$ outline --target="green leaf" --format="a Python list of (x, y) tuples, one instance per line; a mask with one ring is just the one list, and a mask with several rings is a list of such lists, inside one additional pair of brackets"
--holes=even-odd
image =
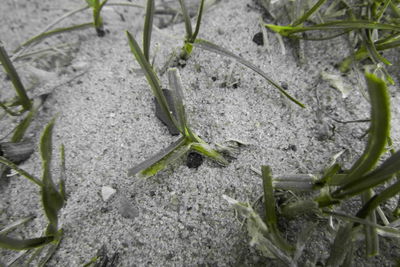
[(271, 168), (268, 166), (262, 166), (262, 176), (264, 193), (265, 205), (266, 224), (270, 230), (273, 240), (278, 247), (282, 250), (289, 254), (293, 251), (293, 247), (287, 243), (287, 241), (283, 239), (278, 228), (277, 221), (277, 217), (275, 211), (276, 202), (275, 201), (273, 188), (272, 183), (273, 177), (272, 179)]
[(270, 78), (269, 78), (267, 74), (265, 73), (259, 68), (253, 64), (246, 60), (241, 57), (234, 54), (229, 51), (210, 42), (202, 39), (196, 39), (194, 43), (193, 44), (205, 50), (225, 56), (230, 57), (234, 59), (243, 65), (249, 68), (260, 75), (272, 85), (279, 90), (281, 94), (282, 94), (288, 98), (293, 102), (303, 108), (305, 108), (304, 104), (303, 104), (287, 93), (283, 88)]
[(160, 106), (166, 115), (175, 125), (179, 129), (181, 133), (184, 133), (183, 129), (180, 129), (179, 125), (169, 109), (167, 101), (162, 91), (159, 80), (156, 74), (148, 61), (147, 61), (138, 44), (131, 34), (128, 32), (126, 32), (131, 50), (137, 61), (140, 65), (145, 74), (147, 80), (152, 90), (154, 95)]
[(142, 178), (147, 178), (152, 176), (156, 174), (160, 171), (164, 169), (167, 165), (180, 157), (189, 150), (190, 147), (188, 146), (187, 141), (183, 136), (166, 148), (160, 151), (160, 152), (129, 170), (128, 173), (129, 176), (133, 176), (135, 175)]
[[(370, 257), (375, 256), (379, 254), (379, 240), (376, 228), (372, 226), (368, 226), (366, 225), (365, 224), (364, 229), (366, 240), (366, 255)], [(362, 195), (362, 201), (364, 205), (371, 197), (372, 195), (372, 190), (366, 190)], [(372, 211), (365, 219), (369, 221), (374, 224), (376, 224), (376, 216), (375, 211)]]
[(291, 26), (297, 26), (303, 23), (304, 22), (313, 14), (327, 1), (325, 0), (318, 0), (311, 9), (304, 13), (304, 15), (292, 23), (291, 22)]
[(370, 96), (371, 108), (371, 121), (369, 137), (367, 146), (360, 158), (355, 162), (346, 177), (346, 184), (342, 186), (331, 194), (335, 198), (341, 198), (349, 194), (353, 194), (354, 190), (358, 191), (361, 187), (360, 183), (365, 183), (366, 179), (362, 176), (373, 168), (379, 159), (384, 150), (389, 135), (390, 123), (390, 110), (389, 97), (385, 82), (372, 74), (366, 74), (368, 90)]
[(214, 149), (211, 148), (210, 145), (207, 144), (202, 142), (203, 143), (191, 143), (191, 144), (190, 148), (206, 156), (211, 158), (221, 165), (223, 166), (227, 166), (229, 163), (219, 152)]
[(23, 176), (32, 182), (36, 184), (41, 187), (43, 186), (43, 183), (37, 178), (20, 168), (15, 164), (7, 159), (1, 156), (0, 157), (0, 163), (1, 163), (14, 170), (19, 174)]
[(185, 0), (179, 0), (185, 25), (186, 33), (186, 39), (189, 40), (191, 39), (193, 35), (191, 21), (190, 17), (185, 4)]
[(24, 110), (29, 110), (31, 107), (31, 103), (29, 98), (17, 72), (8, 55), (4, 47), (2, 42), (0, 40), (0, 61), (4, 69), (11, 81), (19, 98), (19, 100)]
[(352, 238), (351, 240), (352, 234), (351, 235), (353, 223), (348, 223), (343, 226), (340, 226), (336, 236), (333, 244), (331, 248), (331, 252), (329, 257), (326, 263), (326, 266), (333, 267), (334, 267), (342, 266), (342, 264), (346, 258), (347, 255), (349, 251), (348, 247), (349, 248), (352, 244)]
[(64, 203), (63, 197), (57, 190), (55, 186), (51, 177), (51, 173), (52, 145), (52, 131), (55, 123), (55, 119), (52, 119), (47, 125), (44, 130), (41, 137), (40, 144), (40, 152), (42, 160), (42, 171), (43, 173), (42, 178), (43, 186), (41, 191), (43, 206), (46, 215), (49, 221), (49, 224), (47, 230), (47, 234), (53, 235), (57, 235), (58, 221), (58, 214), (59, 210), (63, 207)]
[(146, 11), (144, 26), (143, 37), (143, 52), (145, 59), (149, 62), (150, 47), (152, 30), (154, 13), (155, 7), (154, 0), (147, 0), (147, 4)]
[(193, 43), (196, 39), (200, 29), (201, 22), (204, 6), (204, 0), (201, 0), (198, 11), (197, 19), (196, 24), (195, 30), (193, 34), (188, 41), (191, 43)]
[(54, 240), (54, 236), (48, 236), (36, 238), (28, 239), (22, 239), (24, 240), (12, 238), (2, 235), (0, 235), (0, 247), (5, 249), (18, 250), (23, 250), (30, 249), (46, 245)]
[(15, 129), (12, 137), (11, 138), (11, 142), (18, 142), (22, 140), (24, 136), (26, 131), (31, 123), (33, 119), (36, 115), (39, 109), (45, 101), (46, 95), (43, 95), (38, 97), (33, 100), (33, 104), (29, 112), (26, 116), (18, 125)]

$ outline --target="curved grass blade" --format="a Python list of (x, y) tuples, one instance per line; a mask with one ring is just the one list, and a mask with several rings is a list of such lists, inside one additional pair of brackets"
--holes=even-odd
[(19, 174), (23, 176), (32, 182), (36, 184), (41, 187), (43, 186), (43, 183), (37, 178), (33, 176), (17, 166), (17, 165), (5, 158), (1, 156), (0, 157), (0, 163), (1, 163), (14, 170)]
[(253, 64), (246, 60), (241, 57), (234, 54), (229, 51), (210, 42), (202, 39), (196, 39), (193, 44), (205, 50), (225, 56), (230, 57), (234, 59), (243, 65), (249, 68), (260, 75), (261, 76), (265, 79), (272, 85), (279, 90), (281, 94), (282, 94), (288, 98), (293, 102), (299, 106), (305, 109), (305, 105), (300, 102), (286, 92), (283, 88), (270, 78), (269, 78), (267, 74), (265, 73), (259, 68)]
[(192, 38), (193, 34), (191, 22), (189, 14), (187, 10), (187, 8), (185, 4), (185, 0), (179, 0), (185, 25), (186, 33), (186, 39), (190, 40)]
[(0, 40), (0, 61), (6, 73), (10, 79), (13, 85), (18, 96), (20, 102), (24, 110), (29, 110), (31, 107), (31, 102), (21, 81), (18, 74), (11, 61), (4, 47), (2, 42)]
[(143, 40), (143, 52), (145, 59), (149, 62), (150, 47), (152, 30), (154, 13), (155, 7), (154, 0), (147, 0), (146, 13), (144, 25)]
[(14, 250), (23, 250), (30, 249), (43, 246), (53, 241), (55, 237), (51, 236), (39, 237), (40, 238), (24, 239), (24, 240), (12, 238), (2, 235), (0, 235), (0, 247), (2, 248)]
[[(132, 168), (128, 172), (128, 176), (132, 176), (136, 175), (140, 177), (146, 178), (154, 175), (166, 167), (167, 163), (170, 163), (171, 161), (166, 162), (166, 159), (175, 151), (183, 147), (187, 147), (187, 142), (185, 138), (181, 137), (176, 141), (169, 146), (150, 158)], [(164, 159), (163, 163), (161, 161)]]
[(19, 116), (24, 112), (22, 111), (14, 112), (13, 110), (8, 107), (3, 103), (0, 102), (0, 106), (5, 112), (11, 116)]
[(51, 168), (52, 150), (52, 133), (55, 121), (53, 118), (47, 125), (44, 130), (41, 137), (40, 142), (40, 151), (42, 162), (42, 171), (43, 173), (42, 178), (43, 186), (41, 191), (43, 206), (47, 219), (48, 217), (49, 223), (46, 232), (48, 235), (52, 235), (57, 236), (58, 230), (58, 214), (59, 210), (63, 207), (64, 203), (64, 198), (57, 190), (51, 177), (51, 173), (50, 168)]
[(200, 29), (201, 22), (204, 6), (204, 0), (201, 0), (200, 5), (198, 11), (197, 19), (196, 24), (195, 30), (192, 36), (190, 37), (189, 42), (192, 43), (196, 40), (198, 34)]
[(389, 135), (390, 121), (390, 110), (389, 97), (385, 82), (380, 79), (376, 76), (372, 74), (366, 74), (366, 78), (371, 105), (371, 122), (369, 138), (366, 149), (361, 156), (353, 165), (346, 177), (346, 184), (341, 187), (332, 194), (333, 197), (343, 197), (350, 188), (354, 189), (360, 187), (358, 182), (365, 182), (363, 175), (372, 169), (379, 159), (384, 150)]
[(21, 49), (29, 45), (35, 44), (45, 38), (61, 33), (69, 32), (83, 29), (88, 28), (93, 26), (93, 22), (90, 22), (86, 23), (75, 25), (68, 27), (57, 28), (53, 30), (42, 33), (33, 37), (22, 44), (14, 51), (14, 53), (18, 52)]
[(293, 252), (294, 248), (290, 245), (282, 237), (278, 228), (277, 217), (275, 211), (276, 202), (275, 201), (272, 183), (273, 178), (272, 177), (271, 168), (268, 166), (262, 166), (262, 176), (264, 193), (265, 207), (266, 223), (270, 231), (275, 244), (282, 250), (289, 254)]
[(129, 41), (130, 48), (137, 61), (140, 65), (145, 74), (147, 80), (152, 90), (155, 97), (163, 111), (170, 121), (172, 121), (175, 126), (179, 129), (182, 134), (183, 130), (179, 128), (179, 125), (169, 109), (167, 101), (162, 91), (158, 78), (150, 64), (146, 59), (140, 48), (138, 44), (131, 34), (127, 31), (126, 33)]

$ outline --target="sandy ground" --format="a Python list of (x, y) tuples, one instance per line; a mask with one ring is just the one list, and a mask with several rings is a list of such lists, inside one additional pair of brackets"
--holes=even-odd
[[(244, 201), (255, 201), (262, 194), (261, 179), (249, 169), (268, 163), (275, 174), (317, 173), (326, 166), (333, 155), (347, 148), (341, 160), (347, 168), (362, 153), (366, 140), (361, 138), (368, 127), (367, 123), (339, 124), (329, 117), (344, 121), (368, 118), (369, 106), (358, 89), (364, 86), (354, 75), (345, 79), (354, 88), (347, 99), (319, 77), (322, 70), (338, 73), (334, 66), (348, 53), (341, 40), (304, 43), (307, 62), (302, 65), (293, 55), (291, 47), (287, 41), (285, 56), (273, 34), (269, 34), (270, 50), (255, 44), (251, 39), (260, 30), (259, 21), (262, 11), (252, 0), (221, 0), (204, 14), (200, 37), (216, 43), (253, 62), (277, 81), (288, 85), (288, 91), (306, 104), (307, 109), (301, 109), (289, 102), (257, 75), (226, 58), (196, 48), (184, 69), (180, 70), (185, 89), (186, 110), (193, 129), (207, 142), (221, 144), (230, 139), (238, 139), (249, 144), (228, 167), (221, 167), (208, 159), (197, 169), (189, 169), (183, 160), (152, 178), (143, 180), (128, 176), (126, 171), (177, 139), (169, 135), (166, 127), (155, 117), (151, 91), (130, 51), (124, 30), (128, 30), (140, 40), (143, 23), (143, 9), (106, 7), (103, 14), (108, 32), (104, 38), (97, 37), (93, 29), (60, 35), (45, 41), (41, 47), (68, 42), (72, 48), (68, 52), (34, 61), (19, 61), (18, 70), (26, 83), (37, 82), (30, 95), (52, 92), (27, 135), (37, 142), (43, 126), (54, 116), (58, 114), (54, 134), (54, 154), (61, 143), (66, 146), (67, 184), (68, 199), (61, 215), (61, 223), (64, 230), (63, 242), (47, 266), (81, 266), (92, 258), (104, 244), (110, 256), (115, 252), (119, 253), (119, 266), (275, 266), (280, 263), (269, 260), (248, 245), (249, 238), (241, 222), (223, 198), (223, 194)], [(28, 1), (2, 0), (0, 23), (0, 37), (9, 51), (64, 13), (82, 5), (82, 1)], [(31, 237), (40, 235), (45, 224), (37, 188), (17, 175), (0, 182), (0, 227), (29, 214), (34, 214), (38, 217), (17, 235)], [(158, 68), (162, 67), (171, 52), (180, 48), (184, 34), (184, 25), (180, 23), (153, 32), (152, 55)], [(331, 237), (323, 232), (315, 232), (302, 260), (326, 259)], [(390, 266), (399, 250), (398, 244), (383, 242), (382, 256), (363, 263), (367, 266)], [(397, 86), (391, 89), (393, 116), (392, 133), (396, 148), (399, 144), (400, 93)], [(37, 150), (21, 167), (40, 177), (40, 157)], [(283, 221), (281, 226), (291, 240), (304, 222), (304, 217), (293, 221)], [(88, 11), (65, 21), (62, 25), (90, 21), (91, 17)], [(106, 203), (101, 196), (102, 186), (110, 186), (118, 191)], [(0, 121), (1, 137), (17, 122)], [(0, 249), (1, 261), (6, 262), (15, 254)], [(12, 89), (1, 73), (1, 93)], [(228, 77), (239, 81), (237, 87), (223, 87)], [(55, 157), (53, 174), (57, 178), (59, 157)], [(392, 73), (397, 81), (399, 77), (395, 64)], [(357, 253), (357, 261), (364, 252), (362, 247)], [(165, 74), (161, 79), (165, 87), (167, 83)], [(394, 53), (388, 56), (395, 59), (399, 53)], [(327, 221), (318, 220), (322, 228)]]

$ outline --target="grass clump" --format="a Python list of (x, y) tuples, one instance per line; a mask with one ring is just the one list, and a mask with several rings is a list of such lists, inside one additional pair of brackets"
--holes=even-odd
[[(400, 16), (398, 3), (393, 1), (358, 1), (349, 3), (345, 1), (334, 1), (318, 0), (312, 7), (307, 10), (300, 16), (294, 19), (290, 24), (285, 26), (270, 24), (265, 24), (266, 27), (286, 37), (310, 40), (324, 40), (344, 35), (348, 36), (352, 45), (352, 54), (343, 60), (340, 64), (339, 69), (343, 72), (347, 72), (356, 63), (369, 59), (377, 70), (381, 70), (388, 83), (394, 84), (393, 79), (384, 66), (389, 66), (393, 64), (381, 54), (383, 51), (399, 47), (400, 27), (398, 23)], [(314, 32), (322, 33), (323, 36), (313, 35)], [(334, 32), (334, 35), (326, 35), (325, 32)]]
[[(297, 266), (298, 252), (282, 238), (277, 226), (276, 206), (273, 189), (309, 191), (312, 195), (307, 199), (299, 199), (291, 200), (279, 207), (281, 215), (292, 218), (305, 214), (315, 214), (322, 218), (335, 218), (341, 222), (338, 227), (333, 227), (335, 238), (331, 248), (330, 256), (326, 260), (326, 266), (342, 266), (342, 264), (352, 265), (353, 252), (357, 247), (357, 241), (364, 240), (367, 257), (379, 255), (379, 237), (385, 237), (400, 238), (400, 231), (395, 225), (391, 225), (379, 206), (400, 193), (400, 182), (393, 179), (400, 170), (400, 150), (394, 153), (375, 169), (375, 166), (385, 151), (390, 129), (390, 104), (386, 83), (375, 75), (367, 73), (365, 76), (367, 83), (371, 106), (371, 123), (367, 145), (363, 153), (350, 169), (340, 173), (341, 167), (336, 161), (337, 157), (320, 176), (302, 175), (287, 177), (272, 177), (270, 167), (262, 166), (262, 174), (264, 188), (265, 210), (265, 217), (263, 221), (249, 204), (238, 202), (229, 198), (225, 197), (231, 204), (247, 218), (249, 233), (252, 239), (251, 243), (256, 245), (266, 256), (279, 259), (289, 266)], [(340, 204), (354, 197), (360, 197), (362, 204), (357, 213), (353, 215), (340, 211)], [(386, 224), (388, 225), (379, 225), (377, 219), (378, 214)], [(377, 187), (384, 183), (388, 183), (383, 190)], [(304, 239), (301, 243), (304, 248)]]
[[(55, 185), (52, 178), (52, 174), (50, 169), (52, 157), (52, 133), (55, 121), (53, 119), (45, 128), (41, 136), (39, 149), (42, 161), (42, 178), (39, 179), (25, 171), (4, 157), (0, 156), (0, 163), (12, 169), (38, 186), (39, 186), (44, 212), (47, 218), (48, 222), (47, 226), (44, 232), (43, 236), (35, 238), (17, 239), (7, 234), (26, 221), (25, 219), (14, 223), (0, 232), (0, 247), (5, 249), (16, 250), (26, 250), (32, 254), (30, 258), (26, 259), (24, 264), (28, 264), (36, 258), (39, 266), (44, 266), (55, 251), (60, 243), (63, 235), (63, 230), (59, 228), (58, 215), (65, 202), (65, 189), (64, 174), (65, 170), (64, 155), (64, 149), (62, 145), (61, 150), (61, 178), (58, 186)], [(20, 255), (26, 257), (27, 254)], [(44, 251), (44, 255), (40, 256)]]

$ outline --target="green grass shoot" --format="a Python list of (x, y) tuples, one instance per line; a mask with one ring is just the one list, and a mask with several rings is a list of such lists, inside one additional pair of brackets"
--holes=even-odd
[(32, 104), (29, 98), (17, 72), (14, 67), (1, 41), (0, 42), (0, 61), (6, 73), (10, 79), (18, 96), (18, 99), (21, 105), (25, 111), (30, 110)]

